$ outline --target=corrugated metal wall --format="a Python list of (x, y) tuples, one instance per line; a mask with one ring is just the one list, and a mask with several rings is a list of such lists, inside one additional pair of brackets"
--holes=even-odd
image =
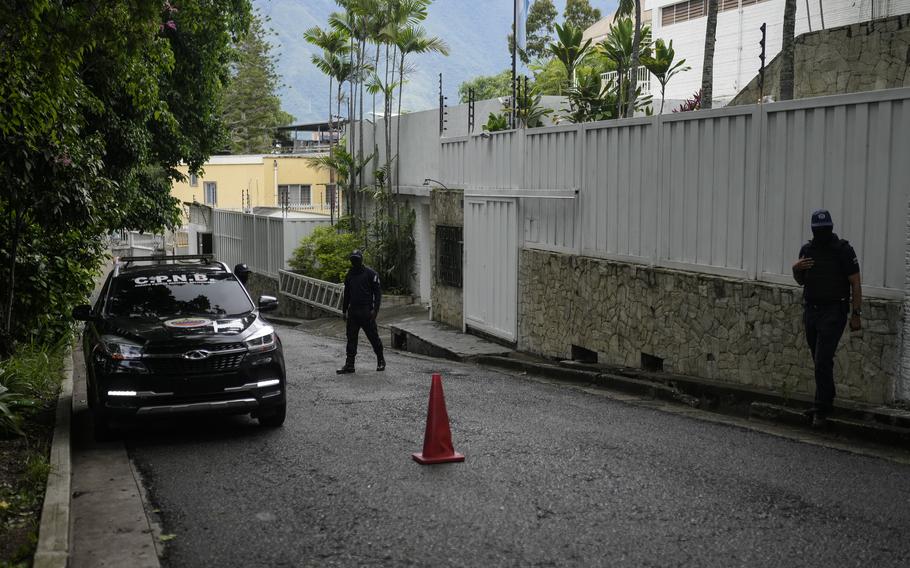
[(519, 203), (524, 245), (746, 278), (791, 283), (790, 267), (802, 243), (811, 236), (807, 222), (811, 211), (822, 206), (832, 211), (838, 233), (852, 242), (860, 257), (867, 294), (890, 297), (903, 295), (906, 212), (910, 188), (910, 88), (885, 91), (618, 121), (503, 132), (490, 135), (441, 140), (440, 176), (448, 186), (487, 193), (518, 191), (528, 194), (579, 189), (578, 201), (524, 197)]
[(247, 264), (252, 271), (277, 278), (279, 269), (288, 269), (287, 263), (301, 239), (311, 234), (316, 227), (330, 224), (330, 219), (302, 219), (269, 217), (215, 209), (213, 213), (213, 245), (216, 258), (226, 263), (230, 267), (242, 262)]

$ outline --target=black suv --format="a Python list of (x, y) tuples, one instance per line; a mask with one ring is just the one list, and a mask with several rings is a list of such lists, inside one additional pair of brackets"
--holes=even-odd
[(172, 415), (193, 412), (251, 413), (265, 427), (281, 427), (286, 415), (285, 367), (280, 339), (271, 325), (261, 319), (259, 313), (273, 310), (279, 305), (275, 297), (260, 296), (257, 308), (243, 285), (226, 265), (201, 254), (157, 257), (124, 257), (113, 267), (94, 307), (86, 305), (74, 308), (73, 317), (86, 322), (83, 344), (87, 371), (87, 394), (98, 438), (108, 436), (111, 418)]

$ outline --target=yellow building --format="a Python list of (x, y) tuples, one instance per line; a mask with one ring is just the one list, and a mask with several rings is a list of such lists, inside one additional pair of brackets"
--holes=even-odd
[(333, 196), (335, 188), (329, 171), (316, 169), (307, 159), (315, 155), (267, 154), (263, 155), (238, 155), (212, 156), (198, 176), (189, 175), (186, 165), (180, 167), (181, 172), (187, 177), (187, 181), (173, 184), (172, 194), (182, 202), (196, 202), (223, 209), (241, 210), (257, 207), (287, 207), (294, 210), (328, 214), (334, 197), (335, 211), (339, 211), (339, 196)]

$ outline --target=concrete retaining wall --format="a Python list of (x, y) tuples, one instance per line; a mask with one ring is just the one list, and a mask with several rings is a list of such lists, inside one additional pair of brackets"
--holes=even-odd
[[(573, 345), (598, 353), (598, 362), (640, 368), (643, 353), (663, 360), (663, 370), (761, 388), (783, 394), (814, 393), (813, 369), (801, 322), (801, 290), (795, 286), (782, 286), (535, 250), (521, 250), (519, 270), (519, 349), (550, 357), (571, 358)], [(838, 397), (876, 404), (893, 400), (899, 371), (902, 301), (866, 300), (863, 307), (865, 329), (861, 335), (845, 333), (835, 363)]]

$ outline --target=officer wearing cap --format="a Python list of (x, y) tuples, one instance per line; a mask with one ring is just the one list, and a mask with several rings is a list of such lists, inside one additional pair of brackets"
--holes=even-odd
[(839, 238), (833, 231), (833, 221), (828, 210), (820, 209), (811, 214), (811, 229), (814, 237), (800, 249), (799, 258), (792, 266), (794, 278), (804, 288), (804, 322), (806, 338), (814, 360), (816, 385), (815, 404), (808, 414), (812, 416), (814, 426), (822, 426), (831, 411), (836, 393), (833, 374), (835, 352), (848, 320), (852, 331), (861, 330), (861, 309), (862, 299), (860, 270), (855, 251), (848, 241)]
[(385, 367), (382, 342), (379, 337), (376, 321), (381, 302), (381, 290), (379, 277), (375, 271), (363, 265), (363, 253), (359, 250), (354, 250), (350, 256), (351, 268), (345, 277), (342, 310), (347, 324), (346, 329), (347, 340), (345, 365), (336, 372), (340, 374), (355, 372), (355, 365), (360, 329), (363, 329), (372, 346), (377, 358), (377, 371), (383, 371)]

